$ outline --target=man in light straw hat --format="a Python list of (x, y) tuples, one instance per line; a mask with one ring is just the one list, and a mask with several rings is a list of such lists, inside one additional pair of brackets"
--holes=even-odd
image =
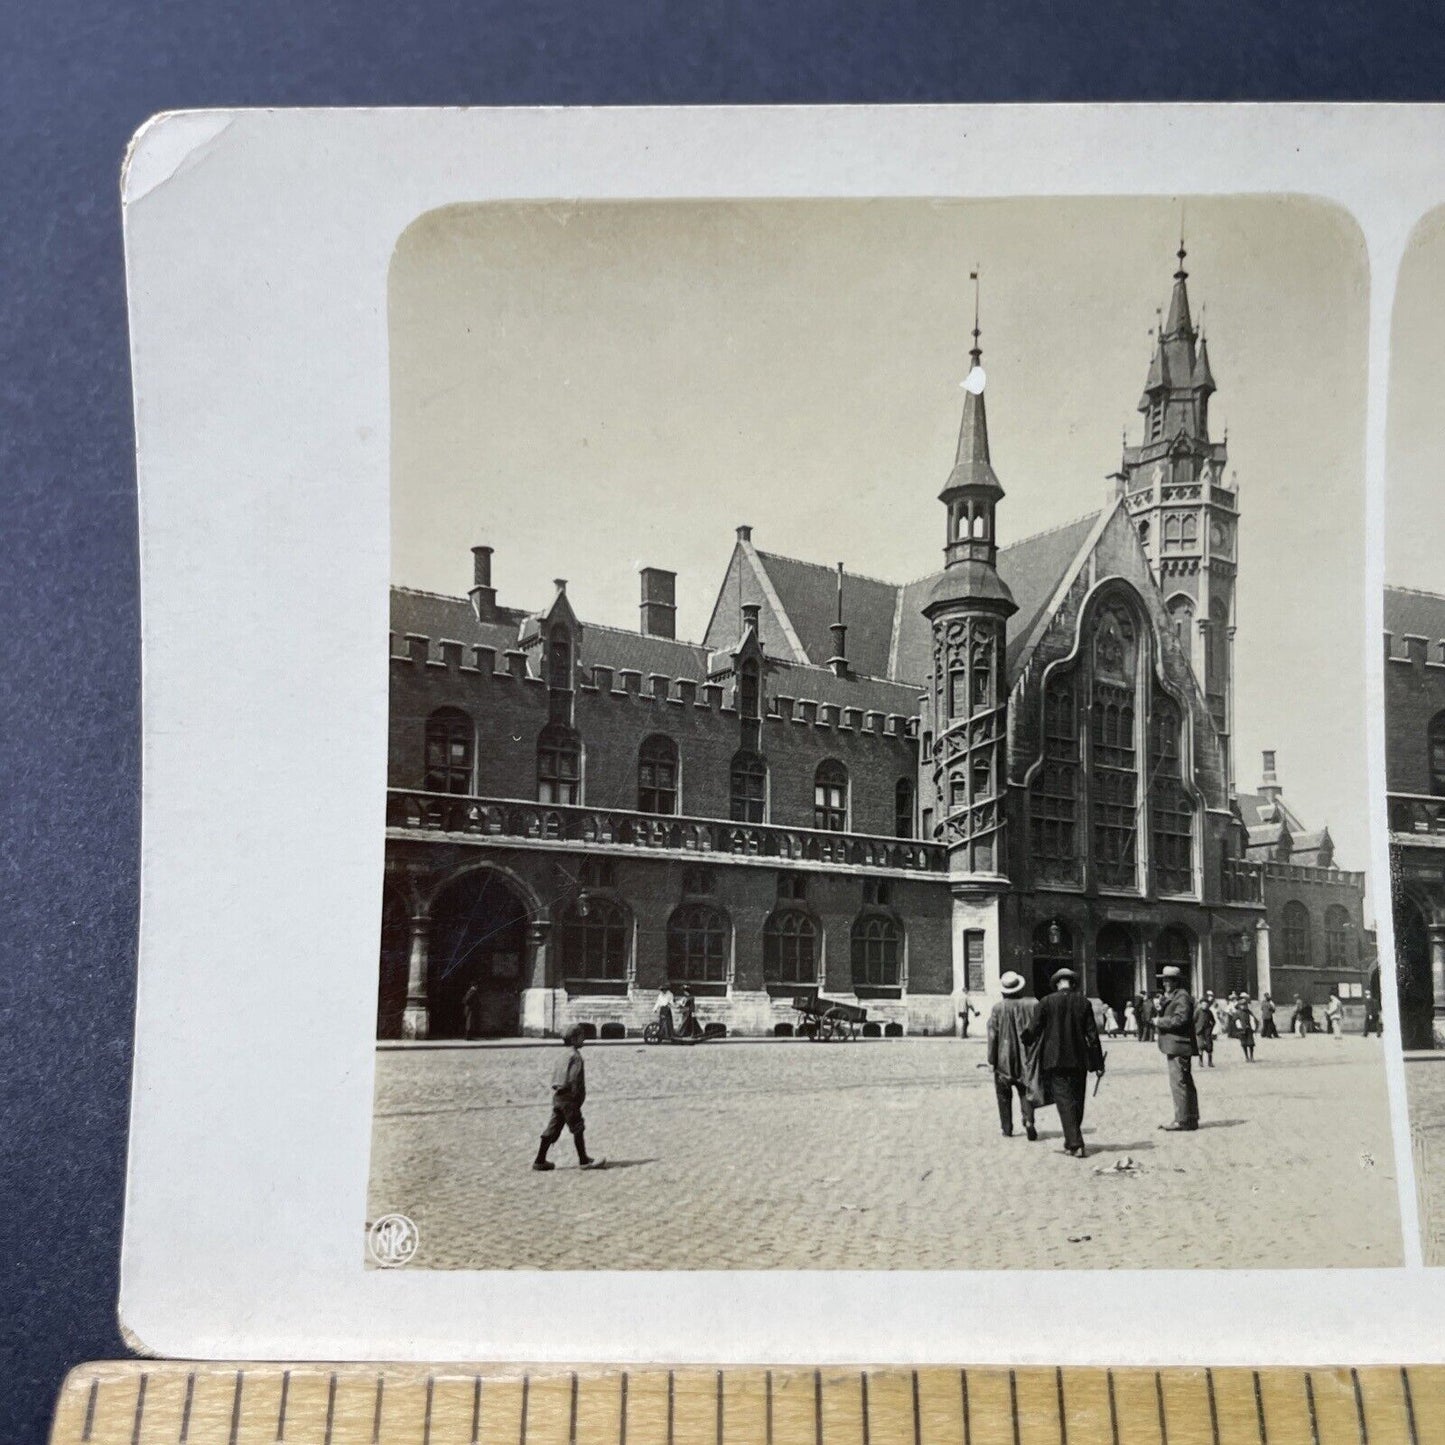
[(1007, 1138), (1013, 1134), (1013, 1094), (1018, 1093), (1021, 1119), (1027, 1138), (1032, 1141), (1037, 1139), (1031, 1093), (1037, 1091), (1035, 1059), (1023, 1041), (1024, 1032), (1033, 1019), (1037, 1009), (1036, 1001), (1024, 997), (1025, 980), (1017, 972), (1005, 972), (999, 980), (1004, 998), (994, 1005), (987, 1020), (987, 1063), (993, 1071), (1002, 1134)]
[(1192, 1061), (1198, 1052), (1194, 1025), (1195, 1007), (1193, 998), (1184, 986), (1182, 971), (1178, 966), (1170, 965), (1163, 968), (1160, 978), (1164, 991), (1164, 999), (1155, 1021), (1158, 1046), (1167, 1061), (1175, 1117), (1173, 1123), (1158, 1126), (1166, 1132), (1195, 1131), (1199, 1123), (1198, 1099), (1192, 1075)]
[(1065, 1153), (1077, 1158), (1086, 1157), (1082, 1131), (1086, 1093), (1086, 1075), (1091, 1072), (1103, 1075), (1105, 1063), (1092, 1008), (1087, 998), (1077, 991), (1078, 974), (1067, 966), (1056, 971), (1051, 980), (1055, 991), (1041, 1002), (1023, 1036), (1025, 1044), (1037, 1050), (1039, 1089), (1035, 1103), (1056, 1105), (1063, 1129)]

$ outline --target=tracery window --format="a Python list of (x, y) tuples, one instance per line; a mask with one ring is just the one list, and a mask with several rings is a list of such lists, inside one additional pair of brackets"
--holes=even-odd
[(430, 715), (425, 728), (425, 767), (423, 787), (431, 792), (466, 795), (473, 791), (475, 732), (472, 720), (468, 714), (457, 708), (441, 708)]
[(1176, 636), (1187, 649), (1190, 645), (1190, 630), (1194, 615), (1194, 605), (1188, 597), (1178, 594), (1168, 602), (1168, 610)]
[(829, 759), (820, 764), (815, 774), (815, 804), (814, 827), (821, 830), (836, 832), (848, 831), (848, 773), (844, 765), (835, 759)]
[(1135, 695), (1139, 640), (1132, 616), (1120, 605), (1105, 608), (1096, 623), (1093, 642), (1093, 696), (1090, 719), (1091, 751), (1091, 839), (1094, 864), (1099, 883), (1107, 887), (1130, 888), (1137, 887), (1137, 822), (1139, 785), (1136, 736)]
[(900, 986), (903, 945), (903, 928), (891, 915), (877, 912), (860, 915), (853, 923), (851, 934), (851, 968), (854, 989), (878, 987), (895, 988)]
[(1309, 914), (1305, 906), (1297, 900), (1290, 900), (1284, 907), (1282, 918), (1283, 951), (1285, 964), (1292, 967), (1308, 967), (1312, 964)]
[(1323, 920), (1325, 944), (1326, 964), (1329, 969), (1336, 971), (1351, 969), (1354, 965), (1348, 958), (1350, 919), (1347, 909), (1337, 904), (1327, 907)]
[(1182, 545), (1186, 547), (1193, 547), (1198, 545), (1198, 519), (1193, 513), (1185, 515), (1182, 521), (1181, 535)]
[(551, 723), (539, 735), (537, 750), (538, 800), (543, 803), (572, 805), (581, 802), (581, 740), (576, 731), (560, 723)]
[(1161, 893), (1183, 894), (1193, 892), (1193, 829), (1194, 805), (1184, 786), (1181, 743), (1182, 717), (1179, 707), (1169, 697), (1156, 693), (1152, 704), (1150, 722), (1150, 811), (1152, 827), (1152, 847), (1156, 886)]
[(730, 926), (727, 916), (718, 908), (705, 904), (686, 904), (673, 911), (667, 926), (667, 978), (695, 983), (726, 983), (728, 978)]
[(987, 641), (974, 644), (971, 669), (971, 712), (976, 713), (989, 709), (993, 704), (991, 683), (992, 671), (989, 654), (990, 650)]
[(655, 733), (644, 740), (639, 751), (638, 776), (638, 810), (645, 813), (670, 815), (678, 813), (678, 788), (679, 766), (677, 745), (672, 739)]
[(798, 908), (783, 908), (772, 913), (764, 924), (764, 976), (767, 983), (788, 985), (808, 985), (817, 983), (817, 926), (810, 915)]
[(733, 757), (730, 773), (730, 816), (733, 821), (760, 823), (766, 820), (768, 775), (766, 761), (756, 753), (742, 750)]
[(1079, 735), (1075, 679), (1068, 673), (1051, 680), (1045, 692), (1043, 762), (1031, 786), (1031, 848), (1036, 873), (1044, 880), (1078, 882), (1079, 868), (1077, 829), (1079, 771)]
[(559, 935), (562, 970), (566, 978), (615, 982), (627, 979), (629, 920), (623, 907), (611, 899), (585, 895), (567, 909), (560, 920)]

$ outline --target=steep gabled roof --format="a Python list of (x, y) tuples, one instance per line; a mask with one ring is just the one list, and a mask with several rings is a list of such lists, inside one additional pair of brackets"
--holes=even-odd
[[(756, 553), (787, 615), (809, 661), (822, 666), (832, 655), (831, 625), (836, 617), (837, 575), (835, 568), (760, 551)], [(843, 575), (843, 617), (848, 629), (846, 643), (848, 660), (853, 670), (873, 676), (892, 676), (888, 664), (897, 587), (893, 584), (845, 571)]]

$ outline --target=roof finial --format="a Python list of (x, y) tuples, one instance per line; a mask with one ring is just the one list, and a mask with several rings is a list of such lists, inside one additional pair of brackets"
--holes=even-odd
[(975, 303), (972, 335), (974, 344), (970, 352), (972, 363), (976, 367), (980, 364), (981, 356), (981, 348), (979, 343), (981, 334), (979, 321), (980, 309), (980, 271), (977, 262), (969, 277), (974, 283), (974, 297)]
[(1184, 268), (1184, 264), (1187, 254), (1185, 243), (1183, 209), (1181, 205), (1180, 238), (1179, 248), (1176, 253), (1180, 266), (1174, 275), (1176, 280), (1183, 280), (1187, 278), (1187, 273)]

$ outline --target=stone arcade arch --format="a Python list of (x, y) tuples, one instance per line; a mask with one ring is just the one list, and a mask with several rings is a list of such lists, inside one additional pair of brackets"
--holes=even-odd
[(479, 988), (471, 1032), (480, 1037), (509, 1037), (521, 1032), (521, 994), (527, 983), (529, 907), (521, 889), (500, 869), (484, 867), (466, 871), (441, 884), (431, 900), (427, 978), (428, 1038), (458, 1038), (468, 1036), (465, 998), (473, 983)]

